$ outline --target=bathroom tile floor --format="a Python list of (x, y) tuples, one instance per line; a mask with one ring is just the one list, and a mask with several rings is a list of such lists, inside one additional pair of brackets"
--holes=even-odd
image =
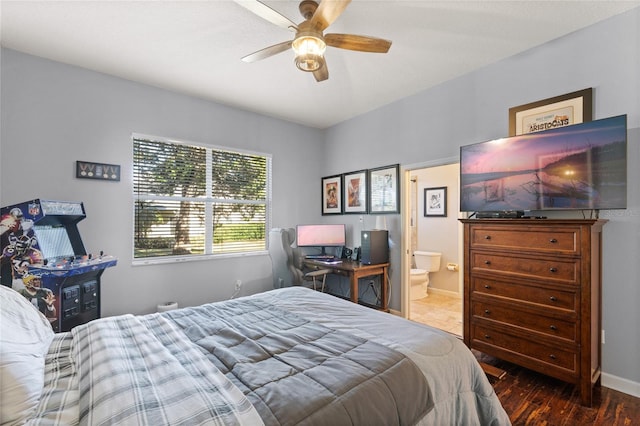
[(444, 294), (434, 293), (430, 292), (428, 297), (416, 300), (410, 302), (410, 319), (414, 321), (429, 325), (446, 331), (458, 336), (462, 336), (462, 299)]

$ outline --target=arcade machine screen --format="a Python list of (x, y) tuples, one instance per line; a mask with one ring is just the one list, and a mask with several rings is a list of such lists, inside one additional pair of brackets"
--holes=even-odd
[(100, 280), (105, 268), (117, 265), (117, 259), (111, 256), (87, 254), (77, 227), (78, 222), (86, 217), (83, 204), (79, 202), (53, 201), (37, 199), (5, 207), (0, 210), (0, 247), (2, 251), (0, 266), (0, 284), (11, 287), (23, 295), (41, 311), (49, 320), (55, 332), (67, 331), (75, 326), (100, 317)]
[(42, 252), (47, 254), (49, 258), (61, 258), (74, 256), (75, 254), (66, 228), (62, 226), (48, 226), (34, 226), (34, 233)]

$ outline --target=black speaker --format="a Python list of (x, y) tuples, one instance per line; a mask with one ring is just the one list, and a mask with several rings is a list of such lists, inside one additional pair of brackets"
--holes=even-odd
[(355, 247), (352, 252), (351, 260), (356, 261), (360, 261), (360, 249), (359, 247)]
[(368, 264), (376, 264), (389, 262), (388, 230), (371, 230), (369, 231), (361, 231), (361, 248), (360, 253), (361, 259), (361, 263)]
[(352, 249), (348, 248), (349, 247), (344, 246), (342, 250), (341, 257), (341, 258), (346, 259), (351, 259), (352, 253)]

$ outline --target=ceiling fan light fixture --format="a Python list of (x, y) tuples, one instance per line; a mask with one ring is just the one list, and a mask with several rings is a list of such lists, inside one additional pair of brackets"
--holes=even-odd
[(315, 34), (299, 34), (292, 43), (292, 47), (295, 53), (295, 63), (298, 68), (303, 71), (310, 72), (316, 71), (324, 65), (324, 58), (323, 56), (326, 49), (326, 44), (324, 40), (321, 36), (319, 37)]
[(313, 72), (318, 70), (323, 66), (325, 61), (323, 56), (319, 55), (309, 54), (302, 55), (296, 56), (295, 61), (297, 68), (303, 71), (308, 72)]
[(299, 5), (299, 11), (305, 20), (297, 24), (267, 5), (264, 0), (234, 0), (238, 3), (265, 20), (289, 31), (296, 32), (293, 40), (283, 42), (264, 48), (242, 58), (243, 62), (253, 62), (264, 59), (293, 48), (295, 56), (294, 63), (299, 70), (312, 73), (317, 82), (325, 81), (329, 78), (327, 65), (324, 56), (327, 44), (335, 48), (374, 53), (387, 53), (391, 45), (391, 41), (372, 37), (353, 34), (328, 34), (325, 40), (324, 31), (341, 15), (352, 0), (302, 0)]

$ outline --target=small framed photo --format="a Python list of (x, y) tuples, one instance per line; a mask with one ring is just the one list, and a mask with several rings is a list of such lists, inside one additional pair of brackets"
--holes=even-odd
[(76, 178), (83, 179), (90, 179), (116, 182), (120, 181), (120, 165), (82, 161), (76, 161)]
[(388, 166), (368, 170), (369, 198), (369, 213), (373, 214), (400, 213), (399, 204), (400, 195), (399, 176), (399, 164)]
[(447, 187), (424, 188), (424, 217), (447, 217)]
[(322, 215), (342, 214), (342, 175), (334, 175), (336, 176), (323, 177), (321, 181), (322, 189)]
[(509, 136), (521, 135), (585, 122), (590, 122), (592, 119), (592, 87), (578, 91), (510, 108), (509, 111)]
[(343, 179), (344, 185), (343, 210), (345, 214), (360, 213), (368, 213), (367, 182), (367, 170), (362, 170), (344, 174)]

